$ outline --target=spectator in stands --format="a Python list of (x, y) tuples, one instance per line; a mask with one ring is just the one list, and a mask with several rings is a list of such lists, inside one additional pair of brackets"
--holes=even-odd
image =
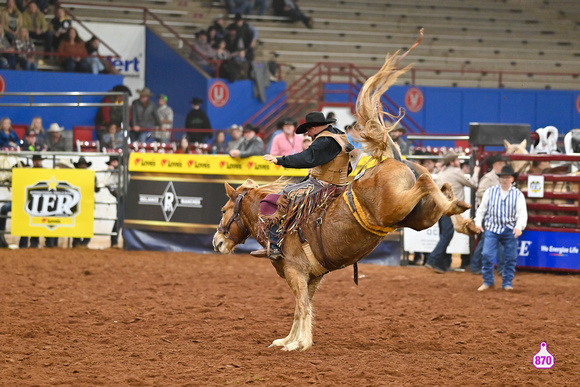
[(190, 154), (192, 153), (189, 141), (188, 140), (187, 134), (186, 134), (181, 137), (181, 138), (178, 144), (177, 145), (175, 153), (184, 154)]
[[(109, 157), (109, 161), (105, 162), (107, 163), (110, 174), (105, 185), (113, 197), (117, 198), (117, 204), (118, 208), (121, 208), (123, 204), (119, 192), (120, 171), (119, 156), (114, 155)], [(119, 224), (124, 220), (120, 219), (116, 219), (113, 225), (112, 232), (115, 235), (111, 235), (111, 248), (118, 248), (118, 240)]]
[(18, 9), (20, 12), (24, 13), (26, 9), (30, 7), (33, 4), (45, 15), (48, 9), (48, 1), (46, 0), (16, 0), (16, 5)]
[(90, 67), (93, 74), (98, 74), (106, 71), (105, 64), (104, 65), (102, 58), (99, 57), (98, 48), (99, 48), (100, 40), (96, 36), (92, 36), (85, 44), (85, 48), (89, 57), (85, 58), (87, 62)]
[(211, 27), (215, 28), (216, 35), (216, 39), (222, 39), (225, 37), (226, 33), (225, 20), (223, 16), (219, 14), (219, 16), (215, 18), (213, 23)]
[[(102, 136), (106, 133), (106, 129), (109, 124), (114, 124), (119, 128), (121, 128), (123, 123), (123, 102), (124, 100), (123, 95), (118, 95), (114, 97), (105, 96), (102, 101), (104, 103), (110, 103), (114, 100), (115, 106), (106, 106), (100, 107), (94, 121), (97, 132), (98, 139), (102, 142)], [(126, 85), (116, 85), (109, 91), (114, 92), (120, 92), (127, 93), (129, 98), (133, 95), (131, 91)]]
[(0, 13), (0, 22), (4, 29), (5, 34), (8, 40), (13, 43), (16, 37), (18, 32), (22, 26), (23, 21), (21, 12), (17, 8), (14, 0), (7, 0), (5, 9)]
[(215, 53), (212, 47), (207, 40), (207, 31), (202, 30), (197, 33), (196, 38), (192, 45), (193, 49), (190, 54), (190, 59), (194, 61), (200, 67), (207, 72), (212, 72), (213, 70), (209, 61), (213, 59), (215, 55)]
[(207, 41), (210, 46), (215, 50), (215, 46), (218, 40), (222, 39), (218, 37), (217, 36), (216, 30), (214, 26), (210, 26), (207, 30)]
[(161, 93), (158, 97), (158, 106), (157, 113), (159, 117), (161, 124), (161, 130), (156, 132), (155, 133), (155, 140), (164, 143), (169, 143), (171, 140), (172, 129), (173, 127), (174, 113), (171, 107), (169, 107), (167, 103), (168, 99), (167, 95)]
[(313, 18), (305, 16), (296, 4), (296, 2), (292, 0), (273, 0), (274, 15), (278, 16), (287, 17), (293, 21), (299, 21), (303, 23), (308, 28), (313, 28), (314, 22)]
[[(500, 154), (496, 154), (488, 157), (487, 162), (488, 167), (491, 167), (491, 171), (487, 173), (480, 179), (476, 193), (476, 206), (479, 207), (483, 196), (486, 190), (491, 187), (500, 184), (499, 173), (501, 173), (502, 169), (506, 164), (505, 158)], [(482, 255), (484, 243), (485, 233), (481, 233), (480, 236), (479, 241), (471, 259), (471, 272), (474, 274), (481, 274), (482, 270)], [(503, 246), (498, 245), (497, 264), (497, 268), (498, 274), (502, 275), (504, 258), (503, 250)]]
[(47, 147), (37, 142), (37, 136), (35, 131), (31, 129), (30, 128), (27, 132), (25, 137), (22, 143), (21, 149), (25, 151), (38, 152), (46, 150)]
[(44, 145), (45, 140), (46, 136), (46, 133), (43, 127), (42, 120), (43, 119), (39, 116), (34, 116), (30, 124), (28, 129), (33, 130), (35, 131), (36, 135), (36, 142), (40, 144)]
[(132, 130), (130, 134), (132, 141), (149, 142), (153, 140), (151, 129), (157, 129), (161, 126), (161, 122), (157, 113), (157, 108), (154, 102), (149, 98), (155, 95), (146, 86), (143, 90), (136, 90), (140, 97), (134, 101), (131, 106), (131, 128)]
[(276, 123), (276, 128), (272, 134), (271, 133), (270, 139), (267, 146), (266, 147), (266, 152), (267, 154), (271, 154), (271, 150), (273, 143), (274, 138), (281, 133), (283, 133), (282, 127), (283, 125), (283, 120), (281, 120)]
[(245, 49), (244, 43), (242, 39), (237, 35), (237, 30), (235, 25), (229, 25), (226, 30), (226, 35), (224, 38), (226, 45), (226, 50), (228, 50), (232, 56), (232, 57), (237, 55), (239, 51)]
[(3, 28), (0, 23), (0, 51), (5, 51), (0, 54), (0, 69), (9, 69), (14, 70), (16, 66), (16, 62), (15, 55), (13, 52), (14, 50), (10, 42), (6, 36)]
[(268, 6), (268, 0), (254, 0), (253, 7), (255, 9), (257, 9), (257, 15), (261, 16), (264, 15), (265, 12)]
[(10, 118), (5, 117), (0, 120), (0, 148), (11, 147), (15, 148), (19, 146), (20, 142), (18, 135), (14, 132)]
[(226, 0), (226, 6), (229, 13), (240, 14), (250, 14), (252, 10), (253, 7), (252, 0)]
[[(476, 188), (477, 178), (479, 171), (479, 167), (475, 167), (472, 180), (467, 180), (460, 168), (461, 162), (458, 155), (455, 151), (451, 150), (443, 156), (443, 163), (445, 167), (438, 175), (437, 179), (437, 183), (440, 188), (445, 183), (451, 184), (453, 193), (457, 199), (463, 201), (465, 197), (464, 192), (464, 187)], [(443, 273), (450, 270), (451, 262), (451, 256), (445, 252), (454, 234), (454, 229), (450, 216), (442, 215), (438, 223), (439, 225), (440, 237), (439, 241), (429, 256), (425, 266), (431, 268), (437, 273)]]
[(47, 151), (61, 152), (70, 151), (67, 141), (62, 135), (62, 132), (65, 128), (60, 126), (56, 123), (52, 123), (49, 128), (47, 132), (48, 135), (46, 139)]
[(54, 33), (53, 42), (53, 50), (58, 50), (61, 41), (67, 33), (68, 29), (72, 26), (72, 22), (67, 16), (64, 8), (60, 7), (55, 7), (55, 17), (50, 21), (49, 29)]
[(228, 145), (225, 140), (225, 132), (223, 131), (218, 131), (217, 133), (216, 131), (215, 139), (212, 144), (211, 151), (212, 154), (228, 154)]
[(232, 58), (231, 54), (226, 48), (226, 42), (222, 39), (221, 39), (217, 41), (213, 47), (214, 48), (215, 56), (214, 56), (216, 60), (220, 60), (224, 61), (229, 60)]
[(31, 2), (28, 6), (27, 10), (23, 14), (23, 27), (28, 29), (30, 37), (44, 42), (44, 52), (51, 52), (52, 48), (54, 35), (53, 31), (49, 30), (49, 26), (42, 11), (40, 11), (36, 3)]
[(336, 120), (337, 118), (336, 119), (336, 114), (332, 111), (331, 111), (327, 113), (326, 118), (328, 120), (334, 120), (332, 119)]
[(112, 122), (107, 125), (107, 131), (102, 137), (102, 143), (101, 143), (104, 148), (112, 150), (121, 149), (123, 145), (124, 141), (123, 135), (122, 131), (118, 130), (118, 126)]
[(241, 144), (244, 140), (242, 136), (242, 129), (239, 125), (233, 124), (228, 130), (231, 139), (228, 143), (228, 154), (231, 150), (235, 149), (238, 149)]
[(260, 156), (265, 154), (264, 144), (261, 138), (256, 135), (259, 131), (259, 127), (255, 127), (248, 122), (243, 129), (243, 134), (244, 140), (237, 149), (234, 149), (229, 152), (230, 156), (236, 158), (244, 158), (252, 156)]
[[(72, 245), (73, 248), (87, 248), (91, 238), (73, 238)], [(93, 162), (87, 161), (82, 155), (77, 162), (73, 164), (76, 169), (85, 169), (89, 168)], [(97, 180), (95, 175), (95, 185), (94, 192), (97, 193), (101, 190), (97, 185)]]
[(14, 41), (14, 46), (17, 53), (16, 59), (21, 69), (27, 71), (37, 71), (37, 60), (34, 54), (28, 54), (36, 51), (34, 43), (30, 38), (27, 29), (23, 27), (18, 31), (17, 37)]
[[(185, 124), (185, 129), (212, 129), (210, 121), (206, 113), (201, 109), (201, 104), (204, 102), (199, 97), (194, 97), (191, 102), (192, 108), (186, 117)], [(205, 143), (206, 141), (207, 134), (202, 132), (192, 132), (187, 132), (187, 136), (190, 143)]]
[(60, 60), (61, 67), (67, 72), (78, 72), (87, 73), (91, 72), (91, 67), (87, 59), (87, 51), (85, 47), (85, 43), (78, 35), (76, 29), (71, 27), (64, 36), (59, 45), (58, 52), (61, 55)]
[(254, 61), (254, 50), (256, 45), (256, 41), (258, 37), (258, 33), (256, 29), (251, 25), (245, 21), (240, 13), (236, 13), (234, 21), (227, 29), (234, 28), (236, 31), (236, 35), (243, 43), (245, 51), (245, 56), (246, 60), (250, 61)]
[(303, 145), (304, 135), (299, 134), (295, 134), (296, 122), (295, 122), (289, 118), (285, 118), (282, 122), (282, 132), (275, 136), (273, 140), (271, 149), (269, 153), (276, 156), (286, 156), (299, 153), (303, 150)]
[[(518, 246), (517, 239), (522, 233), (526, 226), (528, 217), (525, 198), (522, 192), (513, 185), (518, 174), (514, 172), (511, 166), (505, 165), (499, 174), (500, 184), (491, 187), (486, 190), (482, 198), (482, 202), (476, 212), (475, 223), (479, 230), (485, 233), (483, 249), (483, 263), (482, 267), (483, 283), (477, 291), (484, 291), (494, 286), (494, 280), (493, 263), (498, 253), (497, 248), (499, 244), (503, 245), (505, 258), (502, 279), (502, 289), (507, 290), (513, 290), (512, 282), (514, 278)], [(482, 226), (485, 221), (485, 232)]]
[(394, 142), (399, 145), (401, 155), (408, 155), (409, 153), (409, 147), (407, 143), (403, 138), (403, 137), (407, 130), (406, 129), (402, 124), (398, 123), (397, 123), (395, 127), (389, 132), (389, 134)]
[(303, 149), (301, 150), (305, 150), (309, 148), (312, 143), (312, 137), (306, 135), (304, 136), (303, 145)]

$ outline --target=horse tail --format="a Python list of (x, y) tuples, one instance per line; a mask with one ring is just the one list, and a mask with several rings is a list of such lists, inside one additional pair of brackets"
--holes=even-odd
[[(404, 116), (404, 111), (400, 110), (397, 116), (388, 113), (384, 111), (381, 101), (382, 96), (390, 86), (394, 84), (400, 76), (409, 70), (411, 66), (400, 69), (396, 68), (398, 63), (397, 59), (398, 51), (392, 56), (387, 55), (385, 62), (380, 70), (365, 82), (358, 96), (356, 104), (357, 128), (365, 152), (370, 155), (378, 162), (382, 161), (385, 158), (393, 158), (393, 148), (395, 145), (388, 133), (397, 125)], [(392, 122), (385, 123), (384, 117), (386, 114), (395, 120)]]

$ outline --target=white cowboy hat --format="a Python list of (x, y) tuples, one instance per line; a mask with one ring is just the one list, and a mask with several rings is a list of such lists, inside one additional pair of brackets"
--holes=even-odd
[(49, 133), (54, 132), (60, 132), (64, 130), (64, 127), (59, 126), (57, 123), (52, 123), (49, 128), (47, 132)]

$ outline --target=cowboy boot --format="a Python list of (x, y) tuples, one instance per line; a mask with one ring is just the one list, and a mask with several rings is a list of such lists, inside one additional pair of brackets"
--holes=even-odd
[(255, 257), (260, 257), (269, 258), (275, 260), (283, 258), (283, 254), (280, 245), (279, 247), (280, 238), (279, 234), (272, 229), (277, 229), (277, 225), (272, 225), (269, 232), (269, 239), (267, 247), (254, 251), (250, 252), (250, 256), (251, 255)]

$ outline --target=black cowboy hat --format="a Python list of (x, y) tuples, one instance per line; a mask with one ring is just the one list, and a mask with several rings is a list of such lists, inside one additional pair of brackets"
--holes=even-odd
[(38, 160), (40, 161), (46, 159), (39, 154), (34, 154), (32, 157), (32, 161)]
[(120, 160), (119, 156), (115, 155), (111, 155), (113, 156), (109, 156), (109, 160), (105, 163), (108, 165), (110, 165), (112, 161), (116, 161), (119, 162)]
[(201, 105), (203, 102), (203, 100), (197, 97), (194, 97), (191, 102), (192, 105)]
[(518, 179), (519, 173), (514, 172), (513, 168), (509, 165), (504, 165), (506, 166), (503, 166), (500, 173), (498, 173), (498, 175), (499, 177), (504, 176), (513, 176), (516, 181), (517, 177)]
[(132, 92), (131, 91), (127, 86), (123, 85), (115, 85), (111, 90), (111, 91), (118, 92), (124, 92), (128, 93), (129, 96), (132, 96)]
[(92, 165), (92, 162), (88, 162), (82, 155), (77, 162), (73, 164), (75, 168), (80, 168), (78, 167), (82, 164), (85, 164), (87, 169), (89, 167)]
[(330, 124), (336, 122), (336, 119), (327, 119), (322, 112), (315, 111), (308, 113), (305, 117), (305, 122), (296, 128), (296, 134), (301, 134), (306, 133), (308, 128), (325, 125)]

